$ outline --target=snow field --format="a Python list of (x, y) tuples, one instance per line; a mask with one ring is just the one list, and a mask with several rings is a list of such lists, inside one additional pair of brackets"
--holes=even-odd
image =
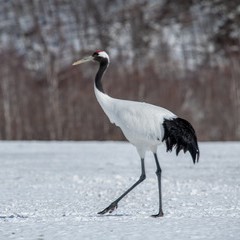
[(158, 204), (157, 193), (157, 184), (154, 159), (149, 152), (146, 157), (146, 169), (147, 179), (119, 203), (119, 208), (110, 215), (100, 216), (96, 213), (106, 207), (137, 180), (140, 174), (140, 161), (134, 147), (124, 142), (0, 142), (0, 239), (35, 239), (39, 240), (56, 239), (171, 239), (240, 239), (240, 143), (236, 142), (216, 143), (200, 143), (200, 163), (193, 165), (189, 154), (181, 154), (177, 157), (172, 153), (166, 153), (163, 145), (159, 149), (158, 154), (163, 173), (163, 209), (165, 216), (157, 219), (151, 218), (151, 214), (157, 213)]

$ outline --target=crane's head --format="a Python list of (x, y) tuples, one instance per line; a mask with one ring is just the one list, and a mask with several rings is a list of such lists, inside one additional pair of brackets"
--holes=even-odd
[(77, 65), (82, 63), (92, 61), (96, 61), (100, 63), (105, 62), (109, 63), (109, 58), (108, 54), (104, 51), (100, 50), (96, 50), (92, 55), (84, 58), (73, 63), (73, 65)]

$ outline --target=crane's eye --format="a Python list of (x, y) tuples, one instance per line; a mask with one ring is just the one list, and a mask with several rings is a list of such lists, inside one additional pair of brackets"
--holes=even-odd
[(99, 55), (98, 52), (95, 52), (91, 55), (94, 57), (98, 56)]
[(100, 50), (96, 50), (93, 54), (92, 56), (98, 56), (99, 54), (100, 53), (104, 51)]

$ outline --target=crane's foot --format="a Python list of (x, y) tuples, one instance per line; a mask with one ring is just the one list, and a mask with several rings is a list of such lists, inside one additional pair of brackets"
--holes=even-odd
[(118, 206), (117, 202), (114, 202), (112, 203), (106, 208), (102, 211), (98, 212), (98, 214), (102, 214), (102, 215), (106, 213), (112, 213), (116, 208), (117, 210)]
[(161, 211), (157, 214), (152, 215), (150, 216), (156, 218), (159, 217), (163, 217), (164, 215), (162, 211)]

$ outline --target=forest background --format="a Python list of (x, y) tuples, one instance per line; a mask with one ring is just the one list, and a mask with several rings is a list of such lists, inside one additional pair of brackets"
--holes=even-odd
[(169, 0), (151, 0), (147, 1), (123, 0), (17, 0), (0, 0), (0, 135), (1, 140), (120, 140), (125, 139), (119, 129), (111, 125), (96, 100), (93, 91), (93, 81), (97, 68), (97, 64), (88, 64), (77, 67), (72, 67), (72, 62), (92, 53), (97, 49), (105, 50), (110, 54), (111, 62), (103, 83), (107, 93), (113, 97), (147, 102), (165, 107), (190, 121), (196, 130), (201, 141), (240, 140), (240, 3), (236, 0), (183, 0), (179, 1)]

